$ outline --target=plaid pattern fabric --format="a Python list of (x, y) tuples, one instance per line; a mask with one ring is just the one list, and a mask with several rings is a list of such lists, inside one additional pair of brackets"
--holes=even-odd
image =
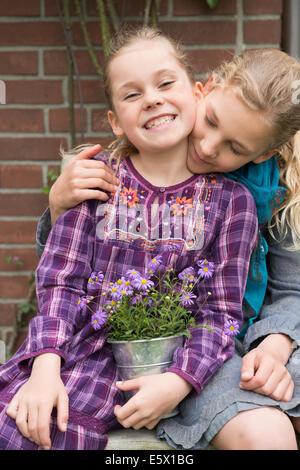
[[(233, 355), (235, 341), (224, 333), (224, 322), (230, 318), (242, 322), (242, 301), (247, 278), (250, 255), (255, 243), (257, 232), (257, 215), (253, 198), (243, 186), (220, 175), (195, 175), (185, 182), (166, 188), (156, 188), (139, 175), (128, 159), (121, 164), (119, 176), (121, 182), (119, 190), (105, 204), (95, 200), (85, 202), (68, 211), (59, 218), (52, 230), (36, 273), (39, 313), (30, 323), (28, 337), (16, 354), (0, 369), (0, 401), (4, 407), (30, 375), (33, 358), (45, 352), (54, 352), (62, 357), (61, 376), (69, 396), (70, 412), (69, 427), (63, 438), (57, 435), (57, 448), (94, 448), (94, 435), (98, 433), (100, 448), (105, 446), (105, 432), (117, 424), (113, 411), (115, 404), (124, 404), (124, 396), (115, 386), (118, 375), (109, 345), (106, 341), (105, 329), (96, 332), (90, 325), (91, 311), (79, 312), (77, 308), (78, 297), (86, 294), (87, 282), (92, 271), (102, 271), (104, 275), (102, 293), (108, 289), (109, 283), (124, 275), (128, 269), (134, 268), (143, 271), (151, 259), (159, 254), (164, 255), (164, 265), (174, 264), (178, 272), (204, 258), (214, 262), (216, 267), (214, 276), (199, 283), (197, 287), (197, 303), (193, 310), (198, 322), (208, 322), (213, 331), (195, 327), (183, 347), (176, 350), (170, 371), (177, 373), (193, 385), (193, 393), (197, 394), (222, 363)], [(1, 415), (0, 448), (32, 448), (32, 443), (17, 435), (14, 421)], [(82, 439), (82, 427), (90, 432)], [(208, 291), (212, 294), (201, 308)], [(155, 202), (159, 204), (152, 213)], [(176, 250), (168, 250), (171, 244)]]

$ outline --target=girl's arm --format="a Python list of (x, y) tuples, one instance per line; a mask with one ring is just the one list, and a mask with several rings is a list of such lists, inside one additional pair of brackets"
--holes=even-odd
[(52, 225), (56, 222), (57, 218), (67, 210), (84, 201), (90, 199), (96, 199), (104, 201), (108, 200), (108, 195), (104, 191), (112, 192), (116, 190), (116, 186), (119, 180), (113, 175), (113, 170), (107, 166), (104, 162), (93, 159), (101, 150), (101, 145), (97, 145), (86, 148), (77, 155), (70, 159), (59, 177), (53, 185), (50, 191), (49, 199)]
[(77, 155), (71, 158), (56, 181), (51, 188), (49, 196), (49, 206), (44, 213), (39, 221), (36, 234), (37, 256), (41, 257), (52, 227), (60, 216), (69, 209), (88, 199), (98, 199), (105, 202), (109, 196), (103, 191), (112, 192), (116, 191), (119, 180), (113, 175), (113, 171), (103, 162), (92, 158), (99, 153), (101, 146), (97, 145), (85, 149)]
[(245, 347), (248, 351), (259, 342), (258, 346), (250, 351), (244, 358), (243, 364), (241, 385), (246, 389), (250, 389), (268, 395), (277, 400), (290, 401), (293, 391), (293, 385), (290, 375), (285, 367), (290, 356), (300, 344), (300, 318), (299, 314), (300, 298), (300, 251), (288, 251), (284, 247), (292, 242), (291, 233), (283, 242), (276, 241), (268, 234), (269, 251), (268, 258), (268, 286), (265, 301), (260, 314), (260, 319), (248, 329), (244, 342)]

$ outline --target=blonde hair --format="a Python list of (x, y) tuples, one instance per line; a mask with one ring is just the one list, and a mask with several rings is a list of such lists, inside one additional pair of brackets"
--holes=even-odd
[(273, 228), (276, 227), (281, 240), (285, 238), (290, 227), (293, 245), (285, 247), (290, 250), (300, 249), (300, 115), (300, 106), (293, 97), (295, 85), (300, 84), (300, 64), (296, 59), (279, 50), (270, 48), (249, 50), (240, 55), (235, 57), (229, 62), (224, 62), (213, 74), (211, 87), (229, 87), (235, 91), (249, 107), (263, 113), (270, 125), (272, 140), (265, 152), (273, 150), (277, 152), (281, 184), (287, 188), (287, 194), (282, 204), (274, 209), (273, 218), (269, 225), (270, 234), (275, 238)]

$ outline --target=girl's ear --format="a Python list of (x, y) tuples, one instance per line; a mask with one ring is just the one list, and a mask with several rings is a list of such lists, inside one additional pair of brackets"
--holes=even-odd
[(204, 94), (204, 88), (202, 83), (200, 82), (196, 82), (196, 87), (195, 94), (197, 98), (201, 98)]
[(213, 76), (213, 74), (205, 84), (203, 87), (203, 84), (200, 82), (196, 82), (196, 93), (195, 91), (196, 97), (200, 98), (206, 96), (211, 90), (211, 85), (214, 78)]
[(109, 110), (107, 114), (108, 120), (113, 132), (116, 136), (120, 136), (124, 134), (124, 132), (118, 121), (116, 114), (111, 110)]
[(253, 163), (258, 164), (268, 160), (274, 156), (277, 152), (276, 148), (275, 150), (272, 150), (258, 157), (254, 160), (253, 159)]

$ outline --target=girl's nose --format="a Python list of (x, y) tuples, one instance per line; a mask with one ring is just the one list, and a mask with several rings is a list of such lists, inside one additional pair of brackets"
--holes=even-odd
[(157, 91), (155, 90), (151, 90), (144, 94), (144, 105), (145, 109), (150, 109), (163, 103), (163, 98), (161, 94)]
[(210, 139), (206, 139), (201, 141), (201, 148), (202, 152), (206, 157), (210, 158), (214, 158), (217, 156), (218, 152), (218, 144), (216, 141), (208, 140)]

